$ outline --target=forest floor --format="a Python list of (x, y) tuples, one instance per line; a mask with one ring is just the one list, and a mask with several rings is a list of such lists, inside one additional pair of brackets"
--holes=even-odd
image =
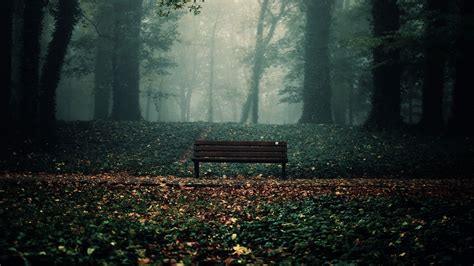
[[(153, 123), (76, 122), (61, 124), (59, 142), (46, 147), (33, 147), (17, 143), (8, 148), (13, 156), (0, 164), (0, 265), (34, 264), (93, 264), (186, 265), (202, 262), (229, 264), (320, 264), (324, 263), (421, 264), (472, 264), (474, 260), (474, 143), (468, 138), (435, 136), (427, 137), (405, 132), (389, 133), (369, 133), (359, 128), (305, 125), (292, 126)], [(189, 178), (192, 174), (191, 154), (194, 139), (214, 139), (287, 141), (289, 146), (289, 180), (273, 178), (281, 173), (276, 165), (203, 164), (202, 179)]]
[(92, 175), (23, 174), (5, 173), (0, 176), (0, 230), (4, 233), (0, 240), (0, 264), (5, 265), (25, 263), (94, 264), (183, 264), (187, 265), (199, 262), (216, 262), (229, 264), (300, 263), (392, 263), (407, 264), (418, 263), (471, 264), (474, 260), (474, 181), (459, 179), (404, 179), (307, 179), (285, 180), (261, 178), (224, 178), (200, 179), (171, 177), (133, 176), (123, 173)]
[[(381, 178), (472, 178), (474, 173), (474, 140), (469, 138), (446, 136), (425, 136), (409, 131), (385, 132), (368, 132), (359, 127), (348, 127), (325, 125), (257, 125), (235, 124), (126, 122), (96, 121), (98, 122), (70, 122), (60, 123), (57, 142), (46, 146), (33, 146), (28, 143), (14, 143), (9, 147), (10, 157), (5, 161), (0, 161), (0, 171), (32, 172), (93, 174), (123, 172), (139, 176), (153, 175), (188, 177), (193, 176), (193, 166), (191, 160), (194, 139), (231, 140), (255, 140), (286, 141), (288, 145), (288, 174), (290, 178)], [(203, 177), (246, 176), (279, 177), (281, 170), (279, 165), (251, 164), (224, 164), (202, 163), (201, 172)]]

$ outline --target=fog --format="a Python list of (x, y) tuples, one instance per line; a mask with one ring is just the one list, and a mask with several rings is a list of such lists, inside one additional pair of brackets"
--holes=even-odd
[[(202, 121), (211, 122), (254, 122), (272, 124), (290, 124), (298, 122), (301, 118), (304, 71), (305, 8), (301, 1), (254, 1), (212, 0), (201, 3), (198, 15), (185, 9), (172, 10), (163, 17), (160, 12), (161, 8), (154, 0), (148, 0), (143, 3), (144, 10), (141, 21), (140, 94), (140, 105), (141, 117), (147, 121), (182, 122)], [(330, 111), (334, 121), (340, 124), (360, 124), (364, 122), (369, 108), (370, 96), (369, 78), (371, 56), (367, 49), (356, 42), (369, 37), (370, 31), (367, 1), (340, 0), (332, 4), (327, 19), (331, 31), (329, 39), (321, 45), (329, 48), (328, 52), (333, 60), (326, 67), (334, 78), (327, 86), (331, 91), (332, 107)], [(106, 116), (97, 114), (94, 106), (103, 105), (96, 96), (100, 91), (100, 85), (94, 82), (94, 76), (100, 75), (104, 69), (96, 68), (101, 42), (109, 42), (107, 48), (114, 49), (113, 41), (99, 30), (105, 24), (104, 31), (110, 30), (112, 15), (105, 19), (99, 16), (101, 9), (112, 8), (92, 2), (87, 4), (82, 4), (83, 16), (74, 32), (65, 70), (69, 74), (63, 76), (58, 91), (58, 118), (64, 120), (89, 120), (110, 118), (111, 108)], [(109, 77), (109, 83), (113, 81), (113, 73), (101, 74)], [(104, 52), (113, 55), (117, 51), (111, 50)], [(253, 112), (257, 101), (257, 115)], [(253, 99), (257, 88), (257, 100)], [(113, 94), (108, 93), (112, 103)]]
[(463, 76), (465, 55), (469, 53), (469, 41), (459, 38), (468, 30), (463, 21), (470, 13), (460, 4), (402, 1), (335, 0), (331, 1), (227, 0), (189, 1), (126, 0), (108, 1), (88, 0), (66, 4), (59, 1), (51, 1), (35, 6), (19, 1), (13, 4), (10, 28), (12, 48), (7, 51), (12, 60), (8, 67), (12, 86), (5, 93), (8, 116), (21, 124), (52, 123), (56, 120), (101, 120), (171, 122), (224, 122), (272, 124), (314, 123), (318, 124), (365, 125), (375, 128), (390, 128), (418, 124), (425, 129), (438, 131), (451, 125), (462, 130), (465, 118), (471, 108), (467, 101), (469, 80)]
[(474, 229), (474, 129), (473, 125), (474, 101), (474, 0), (421, 0), (1, 0), (0, 95), (0, 265), (193, 265), (206, 264), (271, 265), (331, 265), (335, 264), (390, 265), (473, 265)]
[[(240, 122), (244, 104), (250, 92), (251, 75), (256, 43), (256, 31), (259, 17), (260, 5), (258, 1), (213, 0), (205, 2), (197, 15), (186, 10), (177, 10), (165, 17), (159, 17), (159, 7), (146, 0), (143, 5), (152, 7), (143, 14), (141, 38), (160, 38), (162, 34), (166, 34), (167, 42), (156, 45), (151, 52), (149, 47), (141, 47), (147, 51), (140, 60), (140, 107), (142, 118), (148, 121), (181, 122), (205, 121), (210, 122)], [(90, 120), (95, 118), (94, 110), (95, 96), (93, 54), (95, 47), (80, 47), (86, 42), (93, 42), (99, 37), (93, 19), (93, 14), (85, 14), (90, 20), (81, 20), (75, 31), (71, 46), (69, 50), (66, 69), (69, 73), (63, 77), (58, 88), (58, 118), (64, 120)], [(282, 124), (297, 122), (301, 114), (301, 104), (283, 102), (284, 96), (280, 94), (285, 88), (285, 76), (291, 70), (282, 62), (289, 57), (287, 44), (281, 44), (282, 48), (277, 47), (280, 42), (286, 41), (289, 25), (285, 22), (300, 13), (295, 4), (291, 5), (277, 22), (273, 36), (268, 36), (268, 25), (264, 30), (266, 35), (271, 39), (265, 52), (269, 62), (265, 64), (263, 73), (261, 77), (259, 97), (261, 102), (259, 109), (259, 123)], [(75, 73), (75, 69), (80, 63), (87, 73)], [(279, 3), (274, 1), (270, 8), (274, 13), (279, 7)], [(90, 57), (86, 63), (82, 57)], [(149, 61), (155, 61), (153, 66)]]

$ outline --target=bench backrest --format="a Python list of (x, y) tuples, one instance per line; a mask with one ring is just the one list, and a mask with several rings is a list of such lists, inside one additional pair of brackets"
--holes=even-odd
[(194, 159), (205, 161), (217, 161), (240, 162), (287, 162), (287, 142), (256, 141), (219, 141), (197, 140), (194, 145)]

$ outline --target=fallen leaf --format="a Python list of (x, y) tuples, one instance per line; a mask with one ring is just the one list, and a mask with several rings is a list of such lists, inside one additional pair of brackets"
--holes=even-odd
[(232, 254), (239, 255), (247, 255), (251, 253), (251, 249), (246, 247), (240, 246), (238, 243), (237, 245), (233, 247), (234, 253)]
[(149, 258), (140, 258), (137, 260), (137, 264), (140, 265), (149, 265), (151, 261)]
[(88, 248), (87, 251), (87, 255), (91, 255), (95, 250), (94, 248)]

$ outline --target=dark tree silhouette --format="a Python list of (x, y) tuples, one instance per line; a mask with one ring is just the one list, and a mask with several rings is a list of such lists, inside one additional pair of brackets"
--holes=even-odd
[(43, 9), (48, 2), (44, 0), (26, 0), (24, 4), (24, 15), (22, 31), (22, 46), (20, 58), (20, 88), (21, 100), (20, 104), (21, 108), (20, 118), (23, 136), (29, 138), (33, 137), (37, 132), (37, 124), (38, 110), (37, 106), (38, 100), (39, 75), (40, 63), (40, 53), (41, 49), (40, 42), (40, 38), (42, 31), (42, 25), (44, 14), (44, 10)]
[(141, 115), (139, 101), (139, 86), (140, 74), (139, 67), (140, 37), (140, 33), (142, 13), (142, 4), (143, 0), (118, 0), (114, 2), (114, 9), (115, 19), (113, 33), (115, 41), (113, 60), (113, 101), (111, 118), (115, 120), (141, 120)]
[[(13, 8), (13, 0), (5, 0), (0, 13), (1, 20), (0, 25), (0, 35), (3, 39), (4, 46), (1, 52), (0, 61), (1, 59), (0, 78), (1, 82), (0, 89), (0, 129), (2, 133), (10, 132), (10, 121), (11, 117), (10, 112), (11, 81), (12, 73), (12, 30)], [(4, 155), (7, 138), (4, 135), (0, 140), (0, 156)]]
[(78, 0), (59, 0), (57, 8), (54, 13), (55, 19), (55, 24), (54, 31), (52, 35), (52, 39), (48, 47), (45, 64), (43, 65), (40, 86), (40, 117), (39, 115), (42, 131), (43, 129), (42, 135), (45, 137), (50, 137), (54, 136), (56, 107), (56, 90), (61, 77), (61, 72), (67, 50), (78, 15), (79, 11), (79, 4)]
[(400, 10), (396, 0), (372, 0), (373, 35), (376, 39), (377, 44), (373, 49), (373, 67), (372, 69), (374, 88), (372, 99), (372, 108), (366, 124), (369, 128), (383, 129), (401, 126), (400, 104), (401, 100), (401, 76), (400, 49), (392, 45), (396, 35), (400, 28)]
[(449, 2), (444, 0), (427, 0), (426, 5), (426, 19), (424, 56), (423, 101), (423, 108), (422, 119), (420, 123), (425, 130), (432, 131), (439, 131), (443, 126), (443, 95), (445, 70), (447, 47), (448, 44), (444, 35), (446, 31), (447, 23), (447, 14), (445, 13), (448, 8)]
[(472, 76), (472, 62), (474, 62), (474, 23), (472, 22), (474, 15), (474, 1), (470, 0), (461, 0), (459, 3), (460, 15), (458, 29), (458, 34), (456, 42), (455, 71), (456, 71), (453, 95), (453, 101), (452, 118), (450, 122), (450, 129), (457, 133), (472, 135), (474, 134), (474, 127), (472, 123), (472, 116), (474, 113), (474, 106), (473, 102), (474, 98), (474, 80)]
[(303, 112), (300, 121), (302, 123), (320, 123), (329, 124), (333, 123), (331, 111), (331, 92), (330, 69), (329, 41), (331, 20), (334, 1), (330, 0), (323, 0), (317, 1), (309, 0), (305, 2), (306, 12), (305, 47), (304, 79), (303, 84)]

